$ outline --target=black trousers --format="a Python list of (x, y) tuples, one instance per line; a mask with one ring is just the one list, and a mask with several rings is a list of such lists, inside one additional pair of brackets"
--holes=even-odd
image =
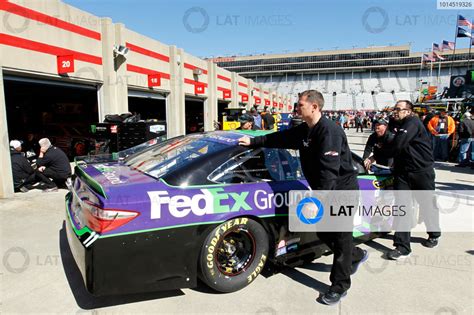
[(354, 246), (352, 232), (320, 232), (316, 235), (330, 248), (333, 253), (333, 262), (330, 275), (331, 286), (330, 289), (334, 292), (341, 294), (349, 289), (351, 285), (351, 281), (350, 277), (352, 270), (352, 264), (360, 261), (363, 257), (363, 251), (359, 248)]
[(19, 188), (24, 186), (25, 187), (27, 188), (38, 181), (38, 180), (35, 173), (33, 173), (24, 178), (19, 179), (14, 177), (14, 187), (15, 191), (19, 191)]
[(360, 127), (361, 132), (363, 132), (363, 124), (362, 123), (358, 123), (357, 125), (356, 123), (356, 131), (357, 133)]
[(43, 172), (39, 172), (38, 170), (34, 171), (36, 172), (36, 177), (40, 179), (40, 181), (44, 183), (46, 188), (51, 188), (58, 187), (62, 188), (65, 187), (65, 183), (67, 179), (68, 176), (64, 177), (66, 176), (57, 173), (48, 168), (46, 168)]
[[(424, 172), (415, 173), (395, 174), (394, 183), (394, 190), (435, 190), (435, 174), (434, 169), (423, 171)], [(407, 254), (411, 252), (410, 240), (411, 236), (411, 232), (395, 232), (393, 240), (394, 240), (394, 246), (399, 249), (402, 253)], [(442, 236), (439, 227), (439, 216), (431, 216), (436, 218), (430, 222), (426, 222), (426, 225), (433, 227), (435, 231), (428, 231), (429, 238), (430, 237), (436, 238)], [(436, 201), (418, 200), (417, 201), (421, 209), (426, 202), (434, 202)]]
[[(333, 253), (333, 262), (330, 275), (331, 286), (329, 290), (341, 294), (349, 289), (351, 285), (351, 281), (350, 277), (352, 270), (352, 264), (360, 261), (363, 257), (363, 250), (354, 246), (352, 232), (318, 232), (317, 234), (318, 238), (326, 244), (330, 248)], [(337, 188), (339, 190), (359, 190), (357, 179), (353, 178), (342, 180), (342, 187), (340, 183)]]

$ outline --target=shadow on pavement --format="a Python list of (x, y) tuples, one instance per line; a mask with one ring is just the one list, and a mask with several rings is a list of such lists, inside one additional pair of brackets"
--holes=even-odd
[(472, 190), (472, 184), (462, 184), (450, 182), (449, 183), (443, 182), (436, 182), (436, 188), (439, 188), (443, 190)]
[(386, 246), (374, 241), (375, 240), (372, 240), (367, 242), (364, 244), (371, 248), (375, 249), (375, 250), (384, 254), (388, 251), (392, 249)]
[(88, 310), (105, 307), (125, 304), (171, 297), (183, 295), (185, 294), (181, 290), (163, 291), (157, 292), (122, 295), (95, 297), (86, 290), (80, 271), (77, 266), (72, 255), (67, 239), (64, 221), (62, 228), (59, 232), (59, 242), (62, 265), (69, 285), (78, 306), (83, 309)]
[(317, 263), (307, 263), (300, 266), (299, 267), (299, 268), (311, 270), (321, 272), (330, 272), (332, 267), (331, 265), (323, 263), (315, 262)]
[(329, 290), (329, 286), (328, 285), (317, 280), (305, 274), (304, 273), (292, 268), (286, 268), (280, 273), (306, 286), (314, 289), (320, 293), (324, 293)]
[(197, 285), (196, 287), (189, 289), (191, 290), (202, 293), (219, 295), (220, 294), (228, 294), (224, 292), (219, 292), (215, 290), (214, 290), (208, 286), (198, 278)]
[[(456, 167), (455, 164), (440, 162), (435, 162), (435, 169), (440, 170), (451, 171), (449, 172), (464, 174), (473, 174), (474, 172), (472, 168), (470, 167)], [(472, 189), (472, 184), (471, 187)]]

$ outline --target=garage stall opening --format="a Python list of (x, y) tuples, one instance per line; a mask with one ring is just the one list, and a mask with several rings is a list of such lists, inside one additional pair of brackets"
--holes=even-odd
[(185, 102), (185, 112), (186, 130), (186, 134), (194, 133), (204, 131), (204, 99), (186, 97)]
[(4, 86), (8, 128), (9, 140), (16, 139), (26, 141), (30, 137), (30, 142), (36, 142), (43, 137), (48, 137), (54, 145), (62, 149), (71, 159), (75, 156), (87, 154), (93, 147), (93, 140), (90, 136), (90, 124), (99, 120), (97, 93), (97, 86), (69, 83), (5, 75), (4, 80)]
[(146, 120), (151, 119), (162, 120), (166, 120), (166, 95), (158, 93), (152, 93), (140, 91), (130, 90), (128, 92), (128, 107), (130, 112), (136, 114), (140, 114), (141, 119)]

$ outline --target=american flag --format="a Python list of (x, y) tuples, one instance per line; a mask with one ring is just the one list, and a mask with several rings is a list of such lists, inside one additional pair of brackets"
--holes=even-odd
[(433, 52), (433, 56), (439, 59), (440, 60), (445, 60), (445, 58), (438, 54), (439, 53)]
[(442, 50), (446, 49), (450, 50), (454, 50), (455, 46), (455, 43), (450, 41), (443, 40), (442, 45)]
[(471, 28), (473, 27), (473, 24), (468, 20), (461, 15), (458, 15), (458, 26), (467, 26)]
[(433, 53), (435, 51), (441, 51), (439, 45), (440, 44), (434, 43), (432, 45), (432, 49)]
[(422, 62), (427, 61), (435, 61), (435, 59), (431, 53), (429, 54), (423, 54), (422, 57)]

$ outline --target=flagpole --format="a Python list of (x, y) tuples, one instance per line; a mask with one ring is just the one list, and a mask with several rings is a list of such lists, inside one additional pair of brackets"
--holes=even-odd
[(438, 84), (439, 87), (441, 83), (440, 81), (440, 77), (441, 65), (441, 60), (438, 60), (438, 76), (437, 78)]
[(421, 85), (422, 79), (422, 71), (424, 63), (424, 53), (422, 53), (420, 66), (419, 77), (418, 84), (419, 82), (419, 89), (421, 92), (421, 88), (422, 84)]
[(430, 74), (430, 86), (433, 82), (433, 60), (431, 61)]
[(452, 69), (455, 56), (456, 47), (458, 31), (459, 15), (459, 13), (456, 20), (455, 29), (455, 36), (454, 47), (452, 57), (450, 68), (450, 78), (452, 75)]
[[(470, 68), (471, 51), (472, 43), (472, 37), (471, 37), (469, 41), (470, 43), (469, 48), (468, 59), (467, 70), (471, 69)], [(472, 32), (471, 35), (472, 36)]]
[(474, 22), (474, 20), (471, 21), (471, 27), (470, 25), (471, 33), (470, 31), (471, 36), (469, 40), (469, 48), (468, 59), (467, 70), (471, 69), (470, 68), (471, 51), (472, 43), (472, 34), (473, 34), (472, 30), (473, 26), (472, 27), (472, 22)]

